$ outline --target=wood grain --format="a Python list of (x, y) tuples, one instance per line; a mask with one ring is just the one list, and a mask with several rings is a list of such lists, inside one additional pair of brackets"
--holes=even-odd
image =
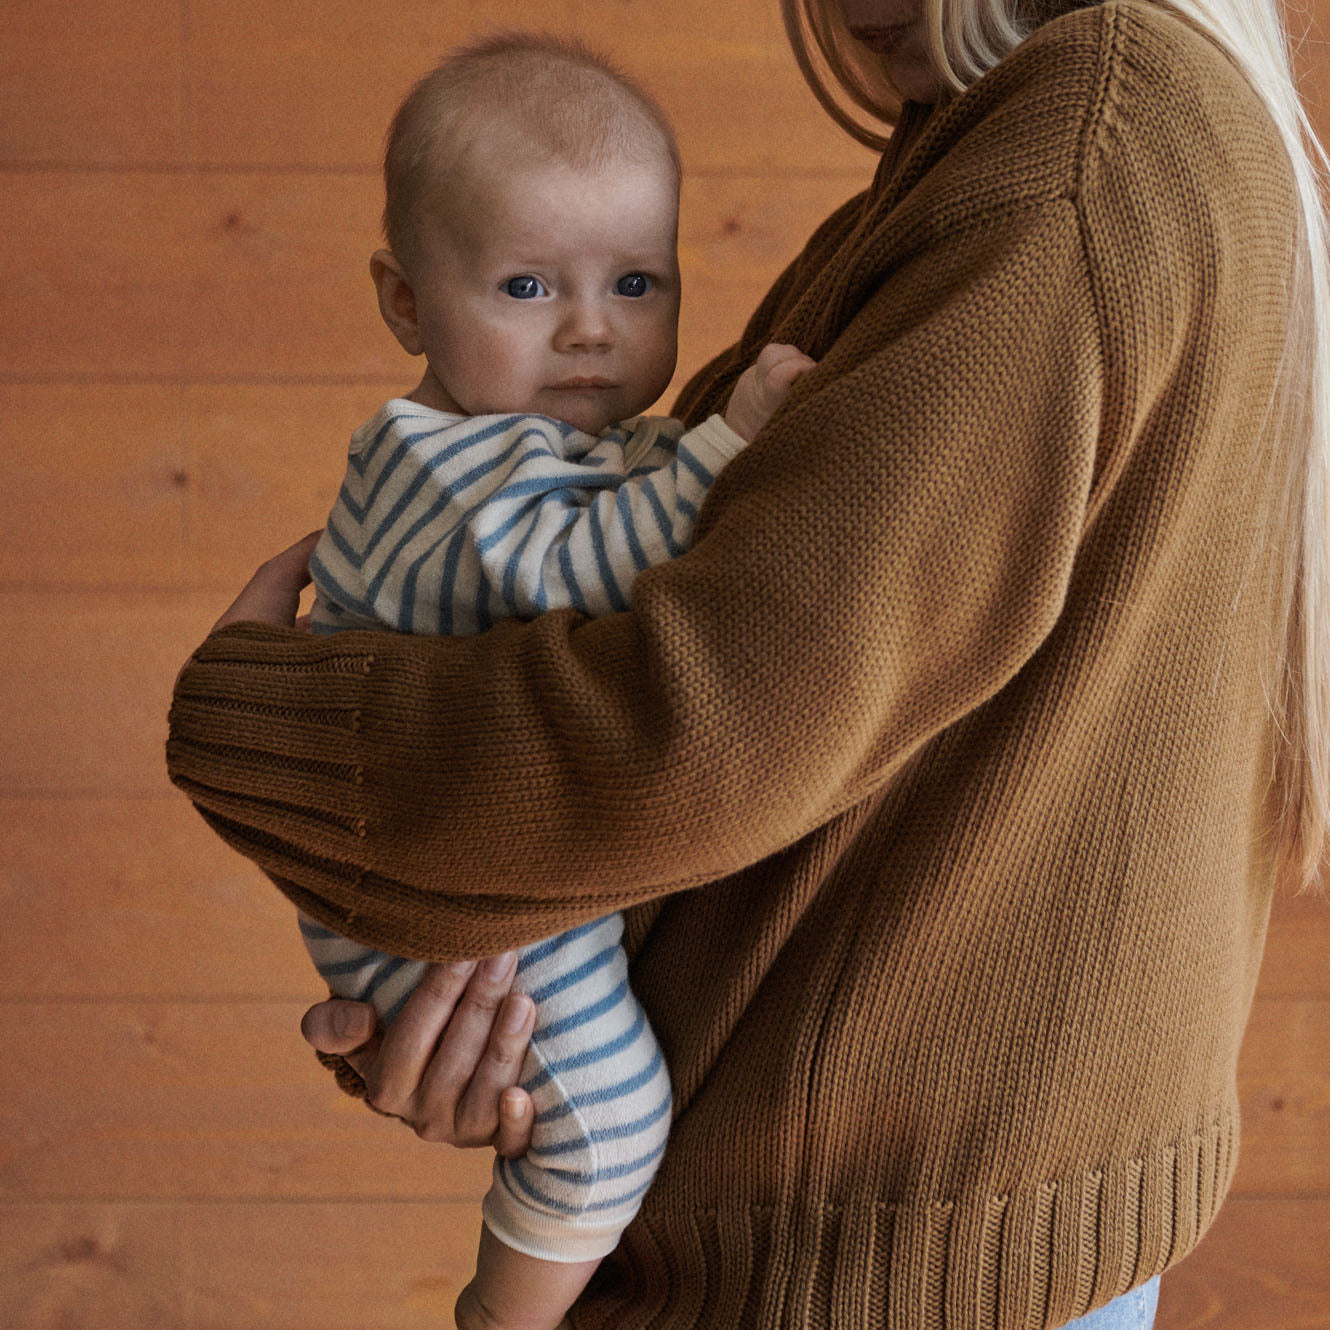
[(187, 64), (193, 111), (193, 143), (200, 161), (213, 163), (376, 167), (391, 111), (417, 77), (464, 38), (499, 27), (532, 26), (580, 36), (624, 67), (659, 99), (675, 123), (687, 172), (812, 173), (865, 169), (870, 157), (827, 120), (799, 76), (780, 29), (777, 6), (767, 0), (674, 0), (664, 24), (659, 9), (597, 0), (546, 0), (538, 14), (516, 10), (510, 0), (475, 0), (465, 6), (440, 6), (425, 0), (402, 0), (390, 6), (365, 6), (350, 0), (329, 0), (303, 11), (300, 24), (291, 23), (284, 8), (261, 0), (200, 0), (192, 6)]
[(0, 383), (0, 411), (12, 439), (25, 444), (6, 448), (0, 462), (0, 479), (5, 497), (4, 540), (0, 542), (0, 584), (15, 588), (44, 586), (177, 586), (183, 578), (188, 477), (186, 444), (182, 437), (182, 389), (173, 385), (92, 385)]
[(367, 1330), (441, 1330), (452, 1325), (452, 1303), (473, 1270), (477, 1211), (471, 1202), (337, 1202), (0, 1205), (0, 1330)]
[[(0, 1097), (0, 1330), (408, 1330), (451, 1325), (451, 1302), (468, 1272), (489, 1160), (430, 1147), (340, 1095), (297, 1035), (299, 1013), (322, 991), (291, 928), (290, 910), (262, 875), (222, 846), (164, 777), (165, 703), (178, 666), (259, 560), (322, 521), (340, 477), (349, 429), (418, 373), (381, 326), (364, 269), (378, 238), (380, 137), (395, 99), (432, 59), (465, 34), (534, 21), (516, 1), (83, 0), (75, 7), (10, 0), (0, 48), (0, 292), (0, 401), (11, 439), (0, 465), (0, 599), (9, 700), (0, 723), (0, 888), (8, 962), (0, 979), (0, 1037), (7, 1093)], [(686, 163), (680, 248), (685, 284), (678, 383), (732, 340), (767, 285), (820, 219), (869, 178), (873, 161), (825, 120), (793, 68), (773, 0), (678, 0), (667, 8), (614, 0), (547, 0), (539, 26), (585, 35), (653, 89), (676, 122)], [(1330, 904), (1307, 897), (1276, 902), (1261, 982), (1239, 1068), (1245, 1129), (1235, 1190), (1202, 1247), (1166, 1279), (1158, 1330), (1328, 1330), (1330, 1326)], [(1291, 12), (1296, 64), (1314, 123), (1330, 127), (1330, 0)]]
[(4, 166), (31, 163), (142, 165), (178, 160), (182, 149), (182, 88), (181, 7), (177, 0), (79, 0), (76, 18), (69, 7), (44, 0), (6, 0), (0, 54), (0, 161)]
[(0, 1046), (6, 1049), (7, 1092), (0, 1103), (0, 1199), (411, 1198), (476, 1201), (487, 1186), (490, 1166), (484, 1151), (458, 1152), (420, 1142), (406, 1127), (385, 1120), (341, 1093), (299, 1037), (298, 1022), (307, 1002), (96, 1002), (0, 1003)]
[(1330, 997), (1330, 900), (1312, 893), (1298, 895), (1282, 894), (1274, 903), (1260, 980), (1261, 994), (1272, 997)]
[(124, 590), (104, 592), (0, 591), (0, 611), (7, 628), (0, 642), (0, 665), (7, 673), (11, 697), (23, 700), (0, 711), (0, 795), (113, 795), (133, 797), (170, 792), (163, 761), (167, 710), (175, 674), (227, 603), (215, 593), (178, 594)]
[(126, 172), (37, 172), (0, 180), (0, 225), (30, 239), (31, 246), (8, 248), (0, 259), (11, 314), (0, 334), (0, 375), (60, 379), (135, 377), (207, 380), (222, 378), (386, 374), (390, 363), (365, 275), (368, 255), (376, 242), (378, 189), (371, 175), (295, 176)]
[[(218, 588), (218, 606), (224, 606), (262, 560), (325, 522), (344, 475), (350, 433), (389, 396), (410, 386), (405, 372), (399, 389), (358, 383), (345, 386), (269, 385), (190, 386), (184, 394), (185, 435), (191, 454), (189, 536), (182, 560), (191, 586)], [(412, 365), (403, 354), (403, 370)]]
[[(0, 976), (0, 999), (86, 1003), (111, 999), (181, 999), (210, 1002), (263, 1000), (314, 1001), (326, 995), (296, 935), (293, 910), (260, 871), (215, 837), (183, 796), (174, 791), (156, 798), (0, 798), (0, 841), (5, 847), (0, 886), (9, 956)], [(78, 1021), (82, 1006), (67, 1008), (69, 1021)], [(287, 1029), (280, 1056), (291, 1056)]]
[(1309, 1199), (1271, 1197), (1228, 1200), (1212, 1228), (1195, 1252), (1163, 1278), (1156, 1330), (1327, 1330), (1330, 1318), (1330, 1203), (1324, 1196)]
[(1239, 1089), (1243, 1112), (1242, 1135), (1235, 1193), (1304, 1195), (1330, 1192), (1330, 1154), (1323, 1148), (1330, 1137), (1330, 999), (1298, 1000), (1270, 998), (1256, 1002), (1244, 1042), (1239, 1068)]

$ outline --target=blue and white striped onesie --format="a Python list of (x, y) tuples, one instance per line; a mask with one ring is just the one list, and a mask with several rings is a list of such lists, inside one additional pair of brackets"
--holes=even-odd
[[(523, 415), (459, 416), (394, 398), (352, 436), (347, 475), (310, 565), (317, 593), (312, 622), (315, 632), (384, 627), (421, 634), (475, 634), (499, 620), (569, 606), (594, 615), (629, 608), (635, 574), (685, 551), (703, 498), (719, 469), (745, 445), (718, 415), (685, 434), (679, 421), (641, 416), (593, 437), (545, 416)], [(528, 1255), (568, 1263), (607, 1255), (639, 1208), (664, 1152), (672, 1110), (669, 1073), (644, 1013), (628, 987), (621, 915), (615, 914), (521, 949), (514, 987), (537, 1003), (537, 1023), (521, 1076), (537, 1110), (531, 1151), (520, 1161), (499, 1160), (482, 1210), (495, 1236)], [(302, 916), (299, 927), (312, 957), (335, 994), (372, 1002), (387, 1024), (419, 982), (425, 966), (354, 943)]]

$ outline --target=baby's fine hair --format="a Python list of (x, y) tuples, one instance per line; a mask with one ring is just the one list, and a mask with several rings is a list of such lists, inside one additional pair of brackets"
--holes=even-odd
[(603, 56), (574, 39), (539, 32), (503, 31), (476, 39), (457, 49), (418, 81), (397, 110), (387, 134), (384, 158), (385, 205), (382, 226), (390, 249), (408, 268), (413, 261), (416, 214), (428, 194), (465, 169), (469, 156), (487, 150), (520, 154), (533, 161), (553, 160), (582, 170), (622, 157), (642, 159), (665, 156), (678, 182), (681, 170), (678, 146), (667, 117), (650, 95)]

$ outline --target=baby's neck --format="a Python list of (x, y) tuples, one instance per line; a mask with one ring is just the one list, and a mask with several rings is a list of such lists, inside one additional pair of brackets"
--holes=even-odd
[(405, 395), (405, 399), (449, 414), (468, 415), (454, 400), (431, 370), (427, 368), (421, 380), (414, 390)]

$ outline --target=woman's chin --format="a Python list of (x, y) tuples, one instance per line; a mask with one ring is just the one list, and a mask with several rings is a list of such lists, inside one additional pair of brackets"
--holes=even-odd
[(936, 72), (924, 62), (905, 56), (901, 57), (888, 57), (884, 62), (886, 73), (892, 85), (903, 99), (927, 105), (931, 105), (938, 101), (943, 92), (942, 81)]

